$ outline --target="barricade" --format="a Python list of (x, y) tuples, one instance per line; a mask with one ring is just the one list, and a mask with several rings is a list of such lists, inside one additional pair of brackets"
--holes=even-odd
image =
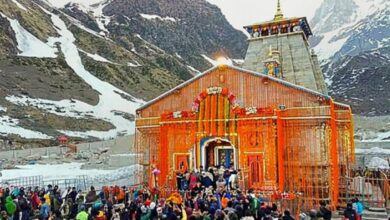
[(22, 187), (26, 188), (30, 187), (34, 188), (35, 187), (45, 187), (50, 184), (51, 185), (57, 185), (60, 189), (64, 189), (70, 187), (76, 187), (77, 190), (80, 190), (85, 191), (91, 186), (93, 182), (92, 181), (89, 177), (84, 175), (85, 176), (76, 176), (76, 178), (66, 179), (50, 179), (46, 180), (41, 176), (34, 176), (24, 177), (9, 179), (5, 179), (0, 182), (0, 187), (7, 187), (11, 186), (16, 187)]
[(362, 177), (360, 176), (352, 178), (350, 177), (341, 177), (340, 181), (341, 185), (339, 202), (340, 206), (346, 206), (346, 203), (350, 201), (355, 198), (362, 202), (365, 207), (369, 208), (387, 208), (388, 204), (389, 196), (389, 181), (386, 176), (382, 174), (378, 177)]

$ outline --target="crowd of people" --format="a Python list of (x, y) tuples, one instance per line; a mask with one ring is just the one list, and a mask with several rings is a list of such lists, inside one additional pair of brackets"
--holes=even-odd
[[(272, 220), (276, 219), (293, 220), (296, 216), (286, 209), (282, 212), (277, 204), (272, 204), (253, 190), (241, 191), (237, 183), (239, 172), (233, 169), (220, 169), (212, 168), (207, 170), (201, 169), (197, 172), (189, 172), (177, 173), (177, 186), (178, 190), (163, 198), (158, 190), (149, 190), (148, 186), (124, 187), (115, 186), (111, 187), (104, 187), (97, 192), (93, 186), (88, 192), (83, 192), (72, 187), (61, 190), (58, 186), (49, 185), (44, 188), (5, 187), (0, 189), (0, 220), (28, 220), (32, 219), (47, 220), (67, 219), (86, 220), (156, 220), (164, 219), (173, 220), (179, 219), (200, 220), (227, 220), (250, 219)], [(302, 213), (297, 218), (304, 219), (331, 219), (332, 215), (331, 209), (325, 203), (321, 202), (319, 207), (310, 211), (307, 215)], [(363, 207), (357, 199), (348, 206), (344, 213), (345, 220), (359, 220), (362, 214)]]
[(351, 176), (354, 177), (363, 177), (368, 178), (379, 179), (384, 178), (383, 174), (384, 175), (387, 177), (390, 177), (390, 169), (369, 168), (367, 167), (361, 168), (363, 167), (359, 167), (357, 168), (352, 170), (352, 172)]
[(364, 205), (360, 202), (358, 198), (354, 198), (356, 199), (352, 199), (349, 203), (348, 201), (347, 206), (345, 210), (344, 211), (343, 215), (346, 220), (362, 220), (363, 218)]

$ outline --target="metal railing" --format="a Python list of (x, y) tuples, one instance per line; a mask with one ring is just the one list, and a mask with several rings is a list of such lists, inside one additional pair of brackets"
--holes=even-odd
[(0, 187), (7, 187), (11, 186), (16, 187), (22, 187), (26, 188), (30, 187), (34, 188), (35, 187), (45, 187), (50, 184), (51, 185), (57, 185), (59, 188), (64, 189), (68, 187), (76, 187), (77, 190), (83, 190), (83, 191), (87, 190), (92, 183), (92, 179), (85, 175), (83, 176), (76, 176), (75, 178), (67, 179), (66, 178), (62, 179), (44, 179), (43, 176), (32, 176), (24, 177), (9, 179), (5, 179), (0, 181)]
[(339, 204), (344, 205), (348, 202), (355, 198), (362, 202), (365, 207), (380, 208), (387, 208), (388, 204), (389, 196), (389, 180), (382, 176), (380, 178), (368, 177), (362, 177), (357, 177), (352, 178), (348, 177), (342, 177), (340, 181), (341, 186), (340, 191)]

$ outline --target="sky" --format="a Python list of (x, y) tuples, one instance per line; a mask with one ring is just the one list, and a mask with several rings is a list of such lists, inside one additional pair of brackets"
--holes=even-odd
[[(276, 10), (277, 0), (206, 0), (220, 7), (222, 11), (230, 23), (237, 29), (243, 30), (242, 29), (243, 26), (264, 21), (272, 20), (275, 14)], [(319, 7), (323, 0), (281, 0), (281, 4), (283, 12), (286, 17), (302, 17), (306, 16), (310, 20), (314, 16), (315, 10)]]

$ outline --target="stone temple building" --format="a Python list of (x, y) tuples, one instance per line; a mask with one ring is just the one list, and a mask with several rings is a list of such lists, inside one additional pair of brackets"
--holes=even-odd
[(278, 73), (277, 77), (297, 85), (317, 91), (327, 95), (327, 89), (317, 56), (314, 52), (314, 50), (310, 50), (308, 39), (312, 34), (308, 21), (305, 17), (289, 18), (284, 18), (279, 1), (277, 11), (273, 20), (246, 26), (245, 28), (250, 35), (249, 44), (243, 67), (242, 68), (266, 74), (269, 66), (278, 66)]
[(285, 19), (278, 3), (278, 10), (272, 21), (252, 25), (245, 27), (250, 35), (248, 51), (243, 68), (225, 65), (218, 65), (205, 72), (200, 74), (153, 99), (136, 111), (136, 153), (140, 169), (138, 183), (147, 184), (152, 188), (156, 187), (165, 195), (177, 189), (176, 174), (214, 167), (224, 167), (238, 170), (237, 185), (242, 189), (254, 189), (271, 200), (283, 197), (291, 201), (291, 210), (298, 211), (302, 208), (302, 204), (309, 209), (321, 201), (329, 202), (335, 208), (338, 204), (341, 186), (340, 177), (348, 175), (348, 171), (354, 164), (354, 140), (351, 108), (347, 105), (335, 102), (328, 94), (317, 58), (311, 51), (307, 40), (312, 33), (305, 17)]

